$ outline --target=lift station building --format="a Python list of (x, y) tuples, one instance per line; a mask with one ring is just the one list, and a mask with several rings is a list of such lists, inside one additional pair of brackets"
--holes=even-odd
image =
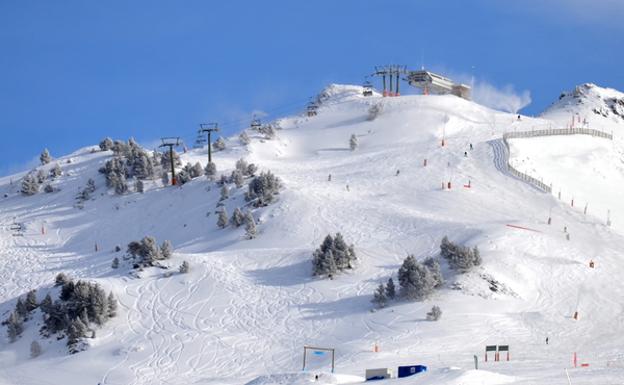
[(454, 82), (450, 79), (435, 73), (423, 69), (416, 71), (409, 71), (407, 75), (407, 80), (410, 85), (422, 89), (424, 94), (451, 94), (465, 99), (470, 100), (471, 88), (464, 84)]

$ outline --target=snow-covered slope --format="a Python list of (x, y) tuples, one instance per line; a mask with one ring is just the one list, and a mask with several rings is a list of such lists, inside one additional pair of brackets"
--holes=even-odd
[[(30, 360), (28, 346), (37, 336), (37, 320), (27, 323), (23, 338), (14, 343), (0, 342), (0, 381), (9, 384), (179, 384), (244, 383), (262, 375), (255, 383), (305, 383), (312, 378), (278, 374), (300, 370), (303, 345), (335, 347), (337, 373), (363, 376), (365, 368), (425, 363), (431, 370), (420, 377), (423, 384), (563, 383), (574, 352), (591, 367), (570, 371), (575, 383), (614, 383), (624, 377), (620, 352), (624, 332), (621, 277), (624, 273), (618, 252), (624, 244), (620, 227), (607, 228), (601, 215), (591, 216), (506, 174), (500, 151), (503, 132), (562, 124), (578, 105), (553, 106), (542, 118), (516, 118), (452, 96), (361, 97), (357, 87), (330, 86), (315, 117), (285, 117), (275, 139), (263, 140), (256, 133), (250, 145), (242, 147), (235, 136), (228, 141), (228, 149), (213, 155), (220, 172), (229, 174), (241, 156), (280, 177), (284, 186), (276, 203), (254, 211), (260, 235), (247, 241), (243, 229), (217, 229), (215, 209), (219, 199), (219, 186), (201, 177), (179, 188), (163, 187), (158, 180), (147, 184), (145, 194), (110, 195), (97, 169), (112, 155), (87, 148), (60, 160), (66, 174), (55, 183), (61, 192), (24, 197), (18, 193), (17, 176), (0, 179), (0, 247), (1, 259), (0, 313), (5, 318), (18, 296), (35, 287), (42, 299), (59, 271), (98, 282), (119, 296), (120, 314), (100, 330), (87, 351), (67, 357), (62, 341), (41, 340), (43, 355)], [(446, 285), (425, 302), (398, 302), (373, 313), (370, 296), (378, 284), (393, 276), (408, 253), (420, 259), (437, 254), (444, 234), (455, 242), (480, 248), (484, 265), (462, 276), (445, 269)], [(530, 169), (545, 176), (553, 173), (572, 184), (593, 167), (609, 168), (604, 175), (617, 175), (622, 144), (575, 136), (525, 145), (520, 138), (512, 141), (512, 162), (531, 162)], [(140, 280), (110, 266), (115, 248), (147, 235), (174, 242), (174, 258), (167, 262), (174, 270), (182, 260), (190, 261), (191, 273), (167, 277), (162, 269), (147, 269)], [(355, 269), (328, 280), (311, 277), (311, 254), (328, 233), (341, 232), (355, 247), (359, 260)], [(481, 363), (481, 371), (473, 371), (473, 354), (481, 358), (486, 344), (510, 344), (512, 362)], [(90, 177), (96, 179), (96, 194), (81, 210), (74, 207), (74, 197)], [(244, 189), (235, 189), (225, 204), (229, 213), (244, 204)], [(205, 148), (182, 154), (183, 161), (206, 163)], [(436, 303), (444, 313), (439, 322), (425, 322), (425, 313)], [(15, 221), (26, 225), (24, 237), (13, 237), (8, 227)], [(367, 120), (370, 105), (381, 103), (384, 111), (373, 121)], [(539, 166), (554, 159), (563, 166), (555, 170)], [(349, 150), (350, 135), (358, 137), (358, 149)], [(615, 200), (610, 204), (614, 215), (623, 205)], [(597, 262), (595, 270), (587, 267), (590, 258)], [(327, 369), (326, 362), (317, 362), (317, 370)], [(550, 159), (537, 158), (548, 150)], [(571, 151), (549, 151), (558, 146)], [(603, 155), (591, 155), (597, 147)]]

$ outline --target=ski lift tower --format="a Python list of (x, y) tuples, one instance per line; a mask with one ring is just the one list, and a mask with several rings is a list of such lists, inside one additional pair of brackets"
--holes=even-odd
[(211, 158), (211, 133), (213, 132), (217, 132), (219, 131), (218, 124), (216, 123), (201, 123), (200, 126), (199, 132), (203, 133), (207, 133), (208, 147), (208, 164), (212, 163)]
[(180, 137), (165, 137), (161, 138), (162, 144), (158, 147), (168, 147), (170, 160), (172, 177), (171, 184), (176, 186), (175, 169), (175, 164), (173, 154), (173, 148), (181, 145)]
[[(387, 65), (383, 66), (375, 67), (375, 72), (370, 76), (378, 76), (382, 77), (383, 92), (382, 94), (384, 97), (389, 96), (400, 96), (399, 86), (400, 78), (400, 74), (408, 74), (406, 66), (400, 65)], [(389, 83), (389, 87), (386, 86), (386, 77), (388, 77)], [(393, 77), (395, 80), (395, 87), (393, 87)]]

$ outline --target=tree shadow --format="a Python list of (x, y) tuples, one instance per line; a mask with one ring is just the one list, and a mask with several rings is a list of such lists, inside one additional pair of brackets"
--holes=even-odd
[(289, 265), (272, 267), (264, 269), (260, 269), (248, 271), (247, 274), (254, 278), (257, 283), (266, 286), (293, 286), (303, 284), (312, 281), (312, 265), (310, 259)]
[(303, 319), (310, 320), (317, 320), (341, 318), (370, 311), (371, 307), (370, 296), (353, 296), (343, 298), (333, 301), (305, 304), (301, 305), (302, 310), (305, 315)]

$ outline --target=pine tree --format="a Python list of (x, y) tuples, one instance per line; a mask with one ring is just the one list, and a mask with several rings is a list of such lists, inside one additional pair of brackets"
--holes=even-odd
[(76, 346), (82, 339), (86, 334), (88, 327), (79, 319), (81, 318), (75, 317), (70, 323), (67, 330), (67, 344), (70, 348), (70, 353), (75, 353), (78, 352), (71, 349)]
[(38, 170), (36, 175), (36, 179), (39, 184), (43, 184), (46, 180), (47, 179), (46, 174), (42, 169)]
[(220, 211), (218, 215), (217, 226), (220, 228), (224, 228), (227, 226), (228, 222), (228, 216), (225, 207), (223, 207), (221, 211)]
[(57, 162), (54, 167), (50, 170), (50, 177), (55, 178), (56, 178), (62, 175), (62, 170), (59, 164)]
[(179, 268), (179, 272), (182, 274), (185, 274), (189, 272), (189, 264), (187, 261), (183, 261)]
[(352, 134), (349, 142), (351, 151), (353, 151), (357, 148), (358, 144), (358, 140), (354, 133)]
[(441, 318), (442, 312), (440, 308), (436, 305), (434, 305), (431, 310), (432, 311), (428, 312), (426, 316), (427, 320), (432, 321), (437, 321)]
[(245, 215), (245, 225), (246, 235), (247, 239), (252, 239), (256, 237), (257, 233), (256, 224), (252, 214), (251, 211), (247, 211)]
[(40, 308), (43, 313), (49, 313), (51, 308), (53, 304), (52, 299), (49, 293), (48, 292), (40, 304)]
[(23, 195), (30, 196), (36, 194), (39, 190), (39, 183), (35, 176), (31, 173), (28, 173), (22, 180), (21, 188), (21, 192)]
[(25, 302), (25, 306), (27, 311), (29, 312), (36, 309), (39, 306), (37, 300), (36, 294), (36, 290), (32, 290), (27, 293), (27, 294)]
[(70, 281), (69, 277), (65, 274), (61, 272), (60, 274), (59, 272), (55, 278), (55, 286), (59, 286), (63, 285), (69, 281)]
[(12, 312), (7, 320), (7, 334), (10, 342), (12, 343), (16, 341), (23, 331), (23, 320), (16, 312)]
[(30, 348), (30, 354), (31, 358), (36, 358), (41, 355), (42, 351), (40, 344), (36, 341), (32, 341)]
[(138, 179), (135, 182), (135, 191), (139, 193), (144, 193), (144, 182)]
[(239, 135), (239, 139), (242, 145), (248, 145), (250, 142), (251, 141), (247, 133), (246, 132), (243, 132)]
[(234, 170), (231, 175), (230, 180), (234, 183), (237, 188), (239, 188), (243, 186), (244, 181), (242, 173), (238, 170)]
[(444, 282), (440, 266), (438, 260), (432, 257), (429, 257), (424, 260), (423, 264), (430, 272), (432, 276), (434, 283), (435, 288), (441, 287)]
[(91, 307), (93, 311), (94, 315), (93, 319), (98, 325), (102, 325), (108, 320), (109, 314), (108, 301), (107, 296), (105, 292), (98, 284), (90, 287), (90, 296)]
[(211, 162), (207, 164), (204, 170), (204, 172), (208, 179), (213, 179), (216, 175), (217, 171), (216, 164), (213, 162)]
[(22, 299), (18, 297), (15, 308), (15, 314), (21, 318), (22, 320), (26, 318), (28, 315), (28, 309), (26, 305)]
[(224, 184), (221, 189), (220, 194), (221, 194), (220, 199), (221, 201), (225, 200), (229, 198), (229, 190), (227, 186), (227, 185)]
[(161, 254), (163, 259), (167, 259), (171, 258), (173, 251), (173, 249), (172, 244), (170, 240), (166, 240), (162, 243), (161, 248)]
[(42, 165), (44, 165), (50, 163), (51, 159), (51, 157), (47, 148), (43, 150), (43, 151), (40, 155), (40, 161)]
[(402, 292), (402, 295), (411, 300), (420, 300), (426, 297), (433, 292), (435, 282), (430, 271), (424, 266), (416, 261), (415, 257), (413, 255), (409, 255), (404, 261), (398, 272), (398, 277)]
[(113, 146), (113, 142), (111, 138), (107, 137), (106, 138), (102, 140), (99, 144), (100, 149), (103, 151), (111, 150)]
[(240, 227), (245, 221), (245, 217), (241, 210), (237, 207), (234, 211), (231, 218), (230, 219), (230, 223), (235, 227)]
[(108, 317), (111, 318), (115, 317), (117, 314), (117, 310), (118, 306), (117, 302), (111, 290), (107, 298), (108, 310)]
[(204, 175), (204, 170), (199, 162), (197, 162), (192, 168), (190, 174), (192, 178), (195, 178), (201, 176), (203, 173)]
[(385, 290), (386, 297), (390, 300), (391, 300), (395, 299), (396, 295), (396, 291), (393, 279), (391, 276), (388, 280)]
[(378, 308), (382, 308), (386, 306), (387, 300), (387, 299), (384, 286), (381, 282), (375, 292), (372, 301)]
[(224, 150), (226, 148), (226, 144), (223, 138), (221, 137), (220, 137), (211, 145), (213, 146), (213, 150), (218, 151)]

